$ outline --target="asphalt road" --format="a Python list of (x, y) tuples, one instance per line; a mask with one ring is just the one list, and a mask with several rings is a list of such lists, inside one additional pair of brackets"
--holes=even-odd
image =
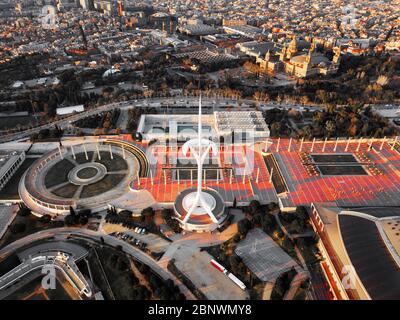
[(180, 282), (172, 273), (170, 273), (166, 266), (162, 267), (152, 258), (140, 250), (117, 238), (98, 232), (85, 229), (73, 228), (56, 228), (38, 232), (34, 234), (29, 235), (10, 244), (0, 250), (0, 258), (3, 258), (16, 250), (35, 242), (53, 237), (54, 238), (61, 241), (65, 241), (70, 237), (87, 238), (99, 242), (101, 237), (103, 238), (105, 243), (114, 247), (121, 245), (124, 252), (132, 257), (136, 260), (141, 262), (147, 265), (162, 278), (165, 280), (170, 279), (177, 285), (188, 300), (194, 300), (196, 299), (187, 287)]

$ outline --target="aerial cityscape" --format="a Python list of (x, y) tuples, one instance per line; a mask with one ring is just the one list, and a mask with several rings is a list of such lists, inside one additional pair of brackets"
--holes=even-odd
[[(231, 314), (250, 315), (253, 300), (400, 300), (400, 0), (0, 0), (0, 300), (152, 300), (145, 314), (181, 316), (189, 311), (178, 307), (182, 301), (246, 301), (226, 310), (223, 303), (200, 311), (204, 314)], [(174, 308), (156, 304), (157, 300), (168, 300)]]

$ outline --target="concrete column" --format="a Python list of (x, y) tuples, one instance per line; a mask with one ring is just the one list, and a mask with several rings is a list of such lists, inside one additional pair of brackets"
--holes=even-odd
[(101, 157), (99, 149), (99, 145), (97, 144), (96, 143), (96, 148), (99, 161), (100, 159), (101, 161)]
[(348, 150), (351, 138), (350, 136), (347, 141), (347, 142), (345, 150), (347, 153)]
[(362, 142), (362, 138), (360, 138), (358, 144), (356, 151), (358, 152), (360, 148)]
[(327, 140), (327, 138), (325, 138), (322, 150), (322, 152), (326, 152), (325, 151)]
[(387, 139), (385, 135), (380, 146), (379, 150), (381, 151), (383, 149), (384, 143), (385, 143)]
[(112, 151), (112, 148), (110, 144), (109, 146), (110, 158), (113, 159), (114, 159)]
[(371, 151), (374, 139), (372, 138), (371, 137), (370, 142), (368, 147), (368, 151)]
[(76, 156), (73, 145), (72, 144), (71, 149), (74, 160), (76, 160)]
[(264, 152), (266, 153), (268, 150), (268, 140), (266, 140), (265, 145)]
[(291, 145), (292, 143), (292, 138), (290, 138), (288, 148), (288, 152), (290, 152)]
[(338, 144), (339, 138), (336, 138), (335, 145), (333, 151), (336, 152)]
[(398, 136), (396, 136), (392, 146), (391, 149), (393, 151), (397, 142), (398, 138)]
[(86, 146), (87, 145), (83, 144), (83, 147), (85, 155), (87, 162), (89, 160), (86, 148)]

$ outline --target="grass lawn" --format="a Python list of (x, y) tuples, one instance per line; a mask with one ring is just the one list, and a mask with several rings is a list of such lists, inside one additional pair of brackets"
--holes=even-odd
[(57, 189), (52, 191), (52, 193), (60, 197), (65, 198), (72, 198), (79, 187), (70, 183)]
[(120, 156), (115, 153), (113, 153), (113, 159), (112, 160), (109, 152), (102, 151), (100, 152), (101, 160), (99, 160), (96, 152), (95, 161), (104, 165), (107, 169), (107, 171), (120, 171), (127, 170), (128, 168), (126, 161)]
[(88, 198), (101, 194), (110, 190), (117, 186), (124, 178), (126, 176), (122, 174), (111, 174), (113, 175), (108, 175), (98, 182), (84, 187), (81, 196), (81, 198)]
[(74, 169), (74, 165), (69, 161), (70, 160), (64, 159), (57, 163), (52, 167), (50, 169), (47, 173), (45, 179), (45, 186), (48, 188), (54, 187), (67, 181), (68, 177), (68, 174), (73, 167)]

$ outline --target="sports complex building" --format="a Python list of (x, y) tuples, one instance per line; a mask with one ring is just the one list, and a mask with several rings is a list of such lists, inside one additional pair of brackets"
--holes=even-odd
[[(259, 133), (237, 137), (240, 127), (240, 113), (235, 122), (214, 116), (204, 116), (204, 134), (210, 133), (215, 143), (224, 142), (218, 145), (218, 153), (210, 152), (201, 170), (203, 195), (211, 201), (214, 218), (206, 214), (191, 215), (187, 220), (188, 207), (184, 207), (184, 200), (196, 187), (198, 179), (198, 167), (192, 156), (182, 152), (182, 147), (187, 139), (193, 138), (196, 134), (172, 141), (170, 134), (168, 144), (162, 143), (152, 135), (156, 126), (168, 133), (168, 120), (154, 117), (143, 119), (141, 133), (143, 141), (134, 141), (130, 136), (100, 137), (98, 142), (58, 148), (36, 161), (25, 174), (20, 184), (20, 195), (23, 200), (35, 213), (57, 215), (69, 212), (69, 207), (100, 210), (113, 205), (116, 209), (138, 212), (147, 207), (175, 209), (177, 219), (183, 228), (190, 231), (209, 232), (223, 225), (227, 219), (227, 208), (233, 205), (248, 205), (252, 199), (264, 204), (274, 202), (278, 203), (282, 211), (293, 211), (298, 205), (311, 208), (312, 225), (320, 237), (319, 246), (325, 259), (320, 263), (331, 286), (332, 297), (336, 299), (400, 299), (400, 144), (397, 138), (379, 139), (342, 139), (306, 141), (294, 139), (269, 139), (269, 132), (255, 113), (251, 127)], [(196, 119), (174, 117), (173, 126), (194, 127)], [(350, 272), (351, 276), (350, 285), (342, 282)], [(229, 139), (229, 132), (235, 136)]]
[[(325, 259), (320, 264), (330, 285), (333, 299), (400, 299), (400, 293), (400, 146), (396, 139), (378, 139), (303, 141), (284, 139), (270, 139), (249, 145), (237, 145), (233, 148), (220, 147), (218, 158), (210, 156), (210, 163), (204, 167), (204, 188), (215, 191), (221, 196), (226, 206), (231, 206), (235, 201), (239, 205), (246, 205), (255, 198), (262, 203), (277, 202), (283, 211), (292, 211), (298, 206), (312, 207), (312, 224), (320, 239), (318, 245)], [(151, 167), (152, 177), (135, 180), (132, 184), (132, 189), (144, 189), (151, 193), (157, 203), (165, 205), (171, 204), (189, 188), (193, 188), (196, 182), (195, 169), (193, 164), (182, 165), (173, 159), (179, 159), (179, 146), (175, 149), (155, 146), (152, 149), (152, 154), (167, 161)], [(199, 221), (188, 221), (193, 225), (199, 224), (198, 230), (211, 223), (206, 215)], [(185, 217), (179, 216), (181, 222)]]

